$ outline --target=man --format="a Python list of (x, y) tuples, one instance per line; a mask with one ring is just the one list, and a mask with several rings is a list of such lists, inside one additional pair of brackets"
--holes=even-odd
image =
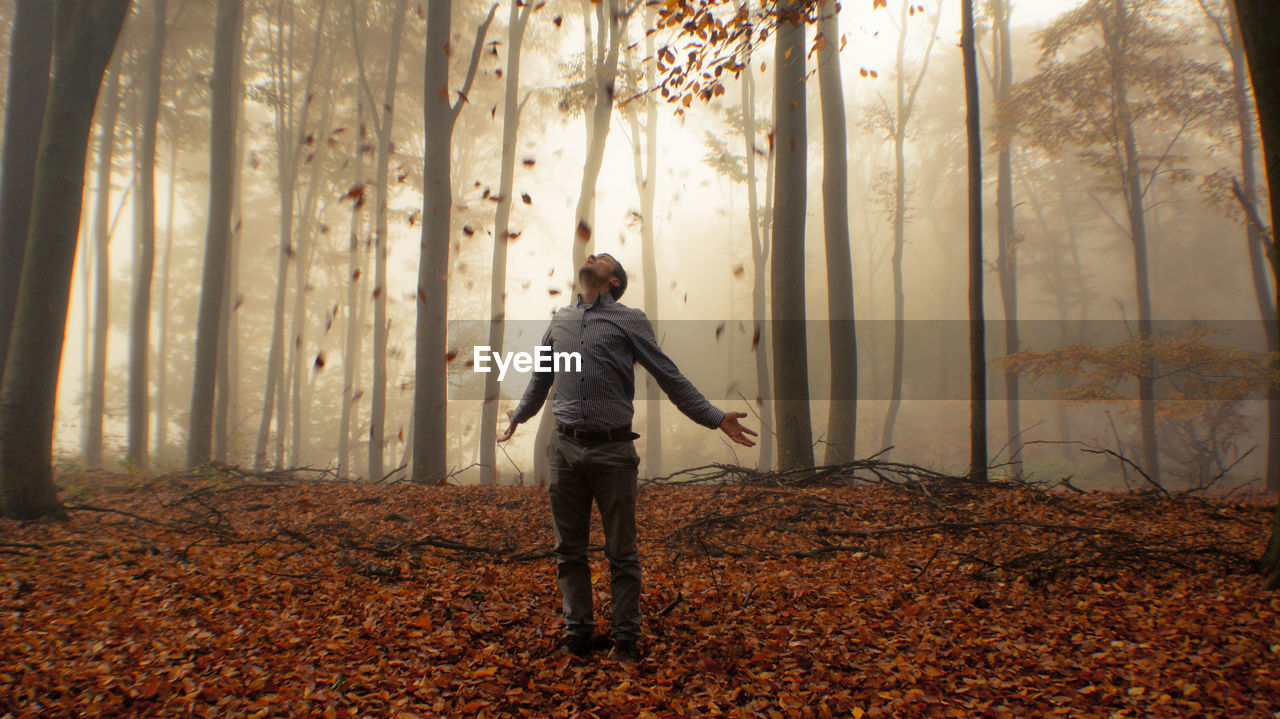
[(758, 436), (737, 421), (747, 414), (718, 410), (686, 379), (658, 345), (651, 323), (641, 310), (618, 303), (627, 286), (627, 274), (619, 262), (608, 254), (589, 255), (579, 272), (580, 292), (577, 304), (559, 309), (541, 343), (553, 352), (579, 352), (582, 371), (535, 371), (520, 404), (508, 414), (510, 423), (498, 441), (508, 441), (518, 425), (537, 415), (554, 380), (556, 391), (552, 406), (557, 426), (549, 447), (549, 497), (556, 538), (557, 576), (562, 595), (566, 635), (560, 647), (581, 657), (607, 642), (593, 638), (594, 622), (590, 571), (587, 554), (592, 500), (598, 505), (605, 534), (605, 554), (611, 570), (611, 634), (614, 659), (631, 662), (639, 658), (641, 573), (636, 541), (636, 499), (639, 458), (630, 425), (634, 412), (634, 364), (639, 361), (682, 412), (707, 428), (718, 428), (740, 445), (755, 446), (747, 435)]

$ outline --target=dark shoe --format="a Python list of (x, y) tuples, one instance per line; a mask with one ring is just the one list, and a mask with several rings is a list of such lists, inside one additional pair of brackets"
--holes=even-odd
[(620, 639), (613, 642), (612, 658), (621, 662), (637, 662), (640, 658), (640, 653), (636, 641), (629, 639)]
[(556, 655), (570, 653), (579, 657), (584, 657), (588, 655), (594, 647), (594, 639), (589, 635), (568, 635), (563, 638), (552, 653)]

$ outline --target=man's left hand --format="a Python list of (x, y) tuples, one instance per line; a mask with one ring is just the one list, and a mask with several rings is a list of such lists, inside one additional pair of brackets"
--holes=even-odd
[(741, 425), (738, 420), (747, 416), (747, 413), (735, 412), (728, 412), (724, 417), (718, 428), (726, 434), (736, 443), (749, 447), (755, 446), (755, 443), (745, 435), (758, 436), (757, 433)]

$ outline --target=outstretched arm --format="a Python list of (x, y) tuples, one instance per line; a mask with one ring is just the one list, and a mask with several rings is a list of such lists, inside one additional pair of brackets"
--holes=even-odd
[[(530, 381), (520, 402), (514, 410), (507, 413), (509, 424), (503, 434), (498, 437), (497, 442), (504, 442), (510, 439), (518, 425), (530, 419), (538, 413), (545, 401), (554, 380), (554, 372), (550, 369), (538, 370), (535, 365)], [(541, 346), (550, 346), (552, 332), (549, 326), (541, 341)]]
[(711, 429), (720, 428), (726, 417), (726, 413), (712, 405), (680, 371), (658, 344), (650, 320), (637, 309), (635, 319), (627, 324), (628, 333), (635, 351), (636, 360), (654, 377), (660, 387), (681, 412), (696, 422)]

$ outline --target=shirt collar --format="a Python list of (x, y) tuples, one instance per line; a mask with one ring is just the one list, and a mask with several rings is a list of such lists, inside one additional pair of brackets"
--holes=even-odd
[[(609, 291), (605, 290), (598, 294), (596, 300), (592, 305), (588, 305), (589, 307), (604, 306), (610, 305), (616, 302)], [(578, 292), (577, 301), (578, 306), (584, 305), (583, 294)]]

